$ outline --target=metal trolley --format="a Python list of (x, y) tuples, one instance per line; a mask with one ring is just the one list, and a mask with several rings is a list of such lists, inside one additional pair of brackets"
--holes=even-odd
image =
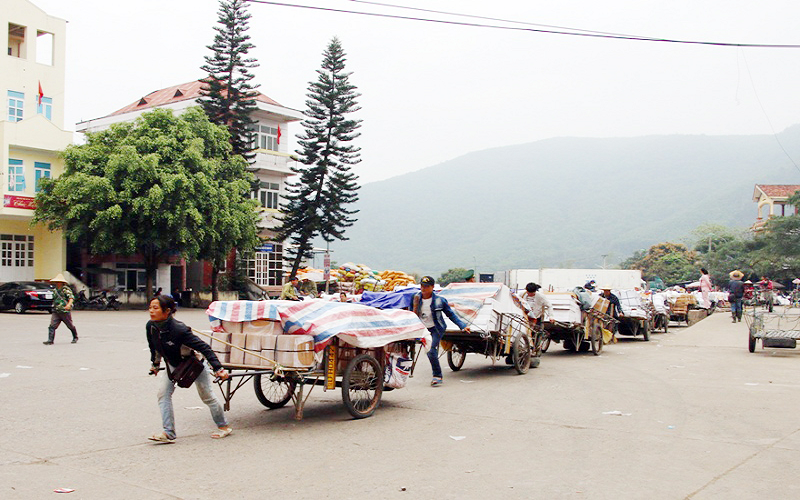
[[(388, 354), (394, 351), (415, 360), (419, 352), (417, 345), (418, 341), (410, 340), (395, 341), (378, 348), (356, 348), (334, 337), (324, 350), (322, 362), (309, 369), (283, 367), (272, 361), (251, 352), (249, 354), (273, 363), (271, 367), (231, 364), (222, 364), (229, 373), (228, 380), (217, 380), (224, 400), (224, 409), (228, 411), (234, 395), (252, 379), (255, 394), (260, 403), (270, 409), (280, 409), (290, 401), (294, 402), (295, 419), (301, 420), (306, 403), (315, 386), (320, 386), (326, 391), (341, 388), (342, 401), (350, 414), (357, 419), (369, 417), (374, 414), (380, 403), (383, 392), (394, 390), (383, 386)], [(241, 349), (241, 347), (231, 345), (231, 348)], [(209, 334), (195, 331), (205, 336)]]
[(754, 307), (744, 315), (749, 330), (748, 341), (748, 348), (751, 353), (756, 351), (757, 343), (760, 339), (763, 348), (795, 348), (800, 337), (800, 313), (793, 311), (775, 312), (759, 311)]
[(582, 321), (574, 323), (558, 321), (545, 322), (543, 326), (546, 334), (542, 351), (547, 351), (551, 342), (562, 343), (565, 349), (573, 351), (585, 352), (590, 350), (595, 355), (600, 355), (605, 344), (604, 330), (614, 323), (614, 319), (603, 313), (594, 309), (581, 311)]
[(520, 314), (502, 313), (494, 312), (494, 328), (488, 331), (479, 331), (474, 329), (470, 332), (455, 330), (446, 331), (441, 342), (442, 349), (446, 351), (448, 364), (453, 371), (462, 369), (467, 353), (474, 353), (481, 354), (491, 359), (493, 364), (501, 359), (505, 360), (510, 355), (514, 367), (519, 374), (527, 373), (531, 366), (538, 366), (543, 337), (543, 330), (531, 328), (526, 318)]

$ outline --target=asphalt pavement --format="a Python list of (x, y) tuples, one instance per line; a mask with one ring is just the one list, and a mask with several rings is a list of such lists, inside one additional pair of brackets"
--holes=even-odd
[[(450, 372), (443, 357), (445, 385), (430, 388), (430, 363), (422, 357), (407, 388), (386, 393), (374, 417), (354, 421), (342, 405), (340, 392), (313, 389), (302, 421), (294, 421), (291, 407), (270, 411), (259, 404), (249, 383), (234, 396), (228, 418), (235, 432), (221, 441), (209, 438), (215, 424), (193, 388), (177, 390), (174, 400), (178, 437), (176, 444), (158, 445), (145, 439), (161, 429), (156, 397), (157, 379), (148, 376), (149, 358), (144, 330), (146, 311), (77, 311), (73, 315), (81, 340), (73, 346), (65, 326), (58, 329), (55, 346), (43, 346), (50, 315), (39, 313), (0, 313), (0, 392), (4, 417), (0, 422), (0, 499), (33, 499), (62, 496), (85, 499), (383, 498), (702, 499), (800, 499), (800, 481), (792, 471), (800, 456), (800, 350), (769, 349), (748, 353), (746, 323), (731, 324), (729, 315), (719, 312), (689, 328), (673, 326), (667, 334), (654, 334), (649, 342), (624, 337), (598, 355), (567, 352), (554, 343), (537, 368), (524, 375), (470, 353), (461, 372)], [(198, 329), (209, 327), (203, 310), (181, 310), (177, 318)], [(53, 493), (58, 488), (74, 489), (70, 494)]]

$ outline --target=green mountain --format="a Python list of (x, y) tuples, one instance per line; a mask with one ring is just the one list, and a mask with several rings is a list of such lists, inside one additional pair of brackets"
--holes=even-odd
[(800, 171), (781, 149), (800, 161), (800, 125), (795, 125), (776, 136), (651, 136), (627, 138), (556, 138), (471, 153), (428, 168), (361, 187), (358, 222), (346, 233), (350, 240), (332, 244), (334, 261), (363, 263), (377, 269), (389, 268), (436, 275), (451, 267), (477, 268), (482, 272), (541, 267), (600, 267), (606, 254), (611, 266), (636, 251), (662, 241), (681, 239), (703, 223), (717, 223), (733, 227), (748, 227), (757, 217), (752, 195), (755, 184), (800, 184)]

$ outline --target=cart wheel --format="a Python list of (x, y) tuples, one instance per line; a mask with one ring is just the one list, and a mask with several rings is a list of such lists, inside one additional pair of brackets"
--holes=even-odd
[(649, 322), (644, 322), (644, 324), (642, 328), (641, 329), (643, 334), (643, 338), (645, 342), (650, 340), (650, 326)]
[(590, 340), (591, 350), (594, 355), (598, 355), (601, 353), (604, 344), (602, 326), (600, 325), (594, 325), (591, 336)]
[(589, 341), (583, 341), (580, 346), (578, 350), (580, 352), (587, 352), (589, 351), (591, 346)]
[(271, 409), (279, 409), (286, 405), (294, 393), (296, 386), (296, 380), (282, 378), (277, 380), (273, 380), (268, 376), (262, 376), (262, 374), (258, 374), (254, 376), (254, 388), (256, 396), (260, 403)]
[(749, 345), (748, 345), (750, 353), (754, 353), (756, 349), (756, 339), (753, 335), (752, 331), (750, 331), (749, 334)]
[(367, 354), (362, 354), (350, 361), (345, 370), (342, 382), (342, 399), (349, 413), (355, 418), (365, 418), (371, 416), (379, 405), (383, 389), (383, 370), (375, 358)]
[(531, 363), (531, 348), (530, 341), (527, 335), (519, 334), (512, 347), (512, 355), (513, 365), (519, 374), (525, 374), (529, 370)]
[(447, 350), (447, 360), (448, 364), (452, 371), (458, 371), (462, 368), (465, 361), (466, 353), (462, 351), (459, 345), (454, 344), (448, 352)]
[(572, 339), (564, 339), (562, 344), (564, 348), (565, 349), (571, 351), (576, 351), (577, 349), (575, 344)]
[(547, 335), (544, 340), (542, 344), (541, 351), (542, 353), (547, 352), (550, 346), (551, 342), (549, 335)]

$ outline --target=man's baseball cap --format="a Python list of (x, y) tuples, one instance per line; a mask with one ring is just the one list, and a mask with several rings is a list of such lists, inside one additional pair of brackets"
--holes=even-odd
[(435, 283), (435, 279), (430, 276), (425, 276), (420, 280), (421, 285), (428, 286), (433, 286)]

